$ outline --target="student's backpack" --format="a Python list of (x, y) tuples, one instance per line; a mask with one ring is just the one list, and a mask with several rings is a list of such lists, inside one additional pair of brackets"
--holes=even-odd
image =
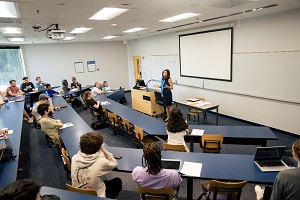
[(96, 121), (91, 123), (91, 127), (95, 130), (102, 129), (102, 128), (106, 128), (108, 124), (106, 122), (102, 121)]
[(5, 144), (0, 144), (0, 162), (5, 162), (11, 160), (13, 160), (17, 157), (15, 156), (17, 155), (13, 156), (12, 149), (9, 145)]
[(82, 105), (81, 101), (76, 98), (75, 98), (71, 101), (72, 107), (80, 107)]

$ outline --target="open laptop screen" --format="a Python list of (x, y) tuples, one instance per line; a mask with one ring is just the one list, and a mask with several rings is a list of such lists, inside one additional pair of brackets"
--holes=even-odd
[(181, 166), (181, 160), (171, 159), (163, 159), (161, 160), (162, 164), (162, 167), (165, 169), (172, 169), (178, 171), (180, 170)]
[(254, 160), (257, 161), (258, 161), (265, 160), (263, 161), (270, 160), (280, 160), (282, 157), (285, 151), (286, 147), (284, 146), (278, 146), (274, 147), (258, 147), (256, 153)]

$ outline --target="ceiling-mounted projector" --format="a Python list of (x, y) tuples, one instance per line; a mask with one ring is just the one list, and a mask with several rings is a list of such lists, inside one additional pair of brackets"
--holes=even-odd
[(52, 31), (51, 29), (51, 39), (54, 40), (60, 40), (65, 39), (65, 35), (66, 31), (64, 30), (53, 29)]

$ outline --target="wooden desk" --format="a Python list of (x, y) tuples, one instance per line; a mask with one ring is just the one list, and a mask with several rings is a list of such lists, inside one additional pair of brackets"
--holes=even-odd
[(148, 90), (150, 91), (133, 89), (131, 90), (132, 104), (132, 109), (136, 110), (149, 115), (152, 116), (159, 115), (165, 112), (163, 106), (158, 105), (155, 101), (155, 95), (154, 91), (156, 90)]

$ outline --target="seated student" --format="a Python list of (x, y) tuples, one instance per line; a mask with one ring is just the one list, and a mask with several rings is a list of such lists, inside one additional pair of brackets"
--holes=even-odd
[(300, 141), (298, 138), (293, 144), (292, 149), (292, 153), (293, 157), (297, 162), (297, 167), (293, 169), (290, 169), (279, 172), (275, 179), (274, 184), (271, 195), (271, 199), (268, 195), (263, 194), (267, 191), (265, 190), (259, 186), (255, 186), (255, 190), (257, 195), (257, 200), (267, 199), (278, 200), (299, 200), (300, 198)]
[(86, 91), (84, 94), (84, 96), (85, 104), (90, 107), (93, 107), (96, 113), (97, 112), (98, 114), (102, 113), (102, 110), (101, 101), (96, 101), (92, 98), (93, 96), (92, 92), (90, 91)]
[(113, 154), (107, 151), (103, 146), (103, 137), (101, 133), (95, 132), (88, 132), (90, 133), (83, 134), (80, 138), (80, 150), (77, 154), (72, 157), (71, 168), (72, 186), (80, 188), (93, 189), (97, 191), (97, 196), (102, 197), (112, 198), (116, 198), (122, 189), (122, 181), (120, 178), (116, 178), (109, 180), (103, 180), (106, 174), (110, 173), (113, 169), (117, 167), (117, 162), (113, 156)]
[[(24, 92), (21, 91), (17, 85), (16, 87), (16, 82), (15, 80), (11, 80), (9, 81), (10, 85), (7, 89), (6, 92), (6, 96), (9, 97), (14, 97), (22, 95), (24, 95)], [(28, 123), (32, 123), (33, 121), (34, 120), (30, 117), (29, 116), (27, 112), (24, 107), (23, 113), (24, 119), (24, 120), (28, 120)]]
[(56, 91), (54, 90), (53, 90), (50, 84), (46, 84), (46, 89), (45, 87), (44, 93), (48, 95), (50, 97), (56, 96), (60, 94)]
[(0, 90), (0, 105), (1, 107), (4, 103), (5, 105), (5, 100), (7, 99)]
[(76, 88), (79, 89), (81, 88), (81, 84), (77, 81), (76, 77), (72, 77), (72, 81), (71, 86), (72, 89)]
[(2, 190), (0, 190), (0, 199), (7, 200), (41, 200), (40, 191), (42, 184), (34, 180), (30, 179), (20, 179), (8, 185)]
[(97, 81), (96, 83), (95, 81), (94, 86), (92, 90), (92, 94), (95, 96), (99, 95), (97, 94), (102, 94), (103, 92), (102, 90), (101, 92), (100, 85)]
[(71, 89), (68, 84), (68, 81), (65, 79), (63, 79), (62, 82), (62, 89), (64, 92), (68, 91), (72, 90)]
[(58, 133), (59, 133), (58, 130), (59, 128), (63, 127), (62, 121), (58, 119), (56, 120), (48, 117), (50, 116), (48, 115), (52, 116), (52, 111), (49, 104), (40, 104), (37, 108), (38, 114), (41, 115), (40, 123), (41, 125), (41, 130), (46, 134), (52, 139), (54, 143), (56, 143), (55, 134)]
[[(24, 92), (24, 93), (31, 92), (34, 90), (35, 90), (35, 88), (32, 82), (29, 82), (28, 77), (23, 77), (23, 82), (20, 87), (20, 90)], [(30, 108), (31, 106), (32, 108), (34, 100), (37, 99), (37, 95), (39, 94), (33, 94), (29, 95)], [(28, 99), (28, 96), (27, 97)]]
[(42, 85), (43, 85), (47, 84), (45, 83), (41, 80), (41, 77), (37, 76), (35, 80), (36, 80), (36, 83), (34, 84), (35, 88), (37, 88)]
[(39, 114), (37, 109), (39, 105), (48, 103), (52, 112), (53, 112), (54, 108), (52, 102), (52, 100), (48, 95), (44, 94), (40, 94), (39, 96), (39, 100), (33, 107), (32, 111), (32, 115), (36, 117), (37, 123), (40, 123), (41, 115)]
[(104, 81), (103, 83), (103, 87), (105, 90), (106, 91), (111, 90), (113, 89), (109, 86), (107, 81)]
[[(154, 143), (148, 143), (144, 145), (143, 150), (143, 167), (139, 166), (135, 167), (132, 173), (132, 177), (135, 182), (142, 187), (152, 189), (163, 189), (172, 187), (176, 188), (181, 184), (182, 180), (178, 173), (174, 170), (164, 169), (162, 168), (161, 157), (162, 159), (161, 151), (158, 144)], [(145, 166), (144, 164), (145, 161)]]
[(185, 150), (188, 152), (190, 152), (189, 148), (186, 145), (184, 138), (185, 135), (189, 133), (188, 126), (183, 117), (183, 115), (179, 108), (173, 108), (170, 113), (170, 118), (168, 123), (167, 124), (167, 130), (168, 138), (167, 143), (176, 145), (181, 144), (185, 146)]

